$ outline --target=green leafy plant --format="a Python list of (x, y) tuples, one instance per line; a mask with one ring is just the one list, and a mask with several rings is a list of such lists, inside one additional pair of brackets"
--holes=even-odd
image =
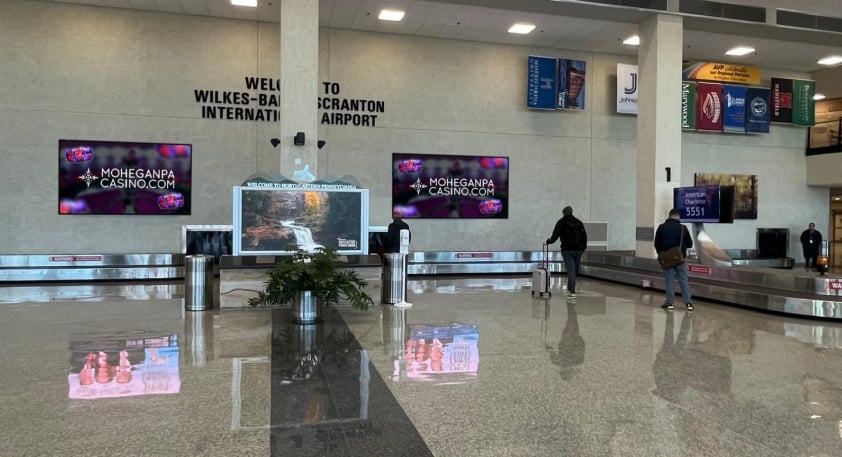
[(277, 262), (269, 272), (264, 291), (258, 293), (257, 297), (249, 299), (248, 304), (253, 307), (290, 304), (298, 297), (300, 292), (309, 291), (326, 306), (347, 302), (356, 310), (368, 310), (373, 303), (372, 299), (364, 290), (368, 283), (354, 271), (338, 269), (338, 256), (333, 248), (319, 248), (314, 252), (307, 252), (296, 247), (290, 249), (293, 254)]

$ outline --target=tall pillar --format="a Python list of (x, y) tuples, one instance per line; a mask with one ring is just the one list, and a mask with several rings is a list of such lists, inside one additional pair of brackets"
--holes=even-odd
[[(639, 76), (638, 81), (639, 93), (637, 149), (636, 237), (636, 256), (654, 258), (656, 254), (653, 247), (654, 229), (665, 219), (672, 204), (672, 189), (680, 185), (681, 173), (681, 132), (680, 118), (683, 45), (683, 19), (679, 16), (660, 14), (645, 18), (639, 25), (640, 43), (638, 53)], [(667, 167), (670, 175), (668, 180)]]
[[(292, 179), (295, 170), (302, 170), (307, 164), (312, 174), (317, 175), (317, 148), (318, 120), (317, 99), (318, 95), (319, 31), (319, 0), (280, 0), (280, 155), (280, 173)], [(303, 132), (305, 140), (304, 145), (294, 145), (294, 138), (298, 132)]]

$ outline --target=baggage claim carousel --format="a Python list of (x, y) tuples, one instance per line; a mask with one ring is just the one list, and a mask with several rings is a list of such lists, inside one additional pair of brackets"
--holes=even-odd
[[(809, 318), (842, 320), (842, 276), (792, 270), (792, 259), (762, 260), (736, 260), (729, 266), (712, 266), (688, 261), (688, 270), (694, 296), (750, 309)], [(0, 255), (0, 287), (75, 285), (108, 282), (164, 281), (183, 280), (185, 273), (183, 254), (139, 254), (131, 255)], [(407, 256), (407, 272), (410, 277), (447, 275), (476, 276), (530, 275), (541, 261), (541, 252), (499, 252), (413, 252)], [(587, 251), (583, 258), (581, 275), (647, 289), (664, 290), (664, 282), (661, 270), (656, 260), (638, 257), (627, 251)], [(222, 256), (219, 268), (269, 268), (274, 261), (273, 257), (255, 262), (248, 262), (248, 267), (231, 256)], [(348, 267), (380, 269), (378, 256), (366, 256), (348, 256), (346, 260)], [(550, 252), (549, 267), (553, 273), (562, 274), (565, 268), (559, 251)], [(6, 290), (6, 296), (14, 296), (14, 289)]]

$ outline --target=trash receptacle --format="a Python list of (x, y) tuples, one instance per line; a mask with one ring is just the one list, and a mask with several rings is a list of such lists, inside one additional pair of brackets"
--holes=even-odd
[(382, 286), (381, 303), (386, 303), (393, 304), (403, 302), (406, 296), (406, 254), (396, 253), (386, 253), (384, 256), (384, 266)]
[(198, 255), (189, 255), (185, 256), (185, 292), (184, 296), (185, 310), (192, 311), (203, 311), (213, 308), (214, 286), (214, 257), (209, 255), (200, 254)]

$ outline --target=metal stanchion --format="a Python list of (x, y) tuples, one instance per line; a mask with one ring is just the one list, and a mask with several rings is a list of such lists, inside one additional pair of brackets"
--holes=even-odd
[(406, 255), (399, 253), (386, 253), (384, 256), (384, 266), (382, 286), (381, 303), (396, 304), (404, 301), (406, 296)]
[(214, 287), (214, 256), (200, 254), (198, 255), (189, 255), (185, 256), (185, 287), (184, 302), (185, 310), (190, 311), (203, 311), (213, 308)]

